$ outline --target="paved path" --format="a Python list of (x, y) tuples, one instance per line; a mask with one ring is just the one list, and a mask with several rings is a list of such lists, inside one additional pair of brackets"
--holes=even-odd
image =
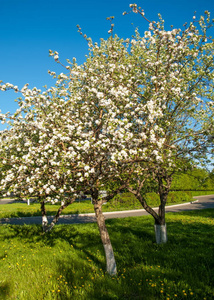
[[(204, 209), (209, 208), (214, 208), (214, 195), (210, 195), (206, 196), (201, 196), (193, 197), (198, 201), (179, 205), (167, 206), (166, 208), (166, 212), (176, 212), (196, 210)], [(59, 220), (57, 224), (72, 224), (89, 223), (96, 222), (94, 212), (89, 214), (84, 214), (62, 215)], [(36, 217), (30, 217), (12, 218), (8, 218), (0, 219), (0, 224), (14, 224), (18, 225), (29, 224), (41, 224), (42, 220), (40, 216)], [(106, 219), (117, 218), (123, 218), (128, 217), (148, 215), (148, 214), (144, 209), (140, 210), (123, 211), (111, 212), (105, 212), (104, 214)], [(51, 221), (52, 217), (48, 217), (48, 220)], [(159, 208), (155, 208), (156, 212)]]

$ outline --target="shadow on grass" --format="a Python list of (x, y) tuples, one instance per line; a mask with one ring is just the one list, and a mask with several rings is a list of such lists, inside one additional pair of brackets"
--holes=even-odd
[[(95, 251), (95, 244), (98, 243), (98, 247), (104, 256), (98, 236), (92, 244), (90, 239), (83, 241), (82, 253), (84, 253), (86, 262), (86, 256), (93, 260), (97, 267), (95, 270), (96, 275), (93, 286), (91, 278), (93, 275), (90, 267), (82, 262), (79, 264), (80, 260), (72, 263), (59, 261), (59, 267), (58, 272), (64, 272), (66, 279), (70, 284), (76, 299), (100, 299), (104, 300), (111, 299), (162, 299), (173, 298), (176, 294), (178, 299), (201, 299), (205, 298), (210, 299), (214, 299), (214, 282), (213, 278), (214, 264), (213, 250), (214, 246), (213, 237), (214, 237), (212, 225), (191, 223), (183, 224), (183, 220), (177, 221), (169, 222), (169, 242), (166, 244), (158, 245), (154, 243), (153, 220), (147, 220), (142, 222), (141, 218), (135, 218), (137, 222), (133, 224), (133, 218), (129, 218), (125, 220), (108, 220), (108, 227), (116, 258), (118, 269), (118, 278), (113, 279), (104, 272), (97, 271), (101, 266), (104, 270), (104, 261), (99, 262), (96, 258)], [(81, 278), (83, 267), (86, 271), (84, 275), (84, 279), (82, 282), (70, 274), (69, 270), (73, 268), (76, 270), (77, 278)], [(85, 290), (85, 297), (81, 296), (82, 284), (84, 284)], [(81, 256), (81, 260), (84, 260), (84, 256)], [(86, 289), (90, 283), (91, 287)], [(79, 290), (74, 289), (75, 285)], [(160, 293), (163, 287), (163, 294)], [(195, 293), (193, 298), (191, 293)], [(61, 299), (70, 299), (65, 297)]]
[(26, 217), (41, 216), (41, 211), (39, 210), (32, 212), (23, 212), (21, 211), (11, 212), (9, 218), (17, 218)]
[[(214, 299), (214, 280), (213, 276), (214, 270), (214, 238), (213, 223), (214, 209), (206, 210), (167, 214), (168, 243), (160, 245), (155, 244), (154, 229), (154, 222), (152, 217), (142, 217), (106, 220), (106, 222), (115, 253), (118, 269), (118, 278), (112, 278), (105, 274), (105, 262), (103, 249), (96, 224), (66, 225), (58, 225), (49, 233), (43, 236), (40, 226), (8, 226), (8, 233), (4, 239), (21, 238), (33, 248), (36, 241), (41, 248), (43, 244), (53, 247), (62, 245), (65, 243), (71, 245), (75, 252), (66, 252), (62, 258), (57, 258), (58, 269), (57, 273), (62, 274), (69, 285), (69, 289), (63, 294), (61, 299), (109, 299), (142, 299), (142, 290), (145, 299), (166, 299), (171, 292), (178, 295), (177, 299), (183, 299), (183, 291), (188, 291), (187, 300), (194, 291), (194, 299)], [(164, 286), (164, 293), (160, 294), (161, 287)]]
[(0, 283), (0, 299), (4, 300), (5, 298), (5, 300), (8, 299), (10, 292), (10, 285), (6, 282), (2, 283)]
[[(31, 217), (37, 216), (41, 217), (42, 216), (41, 211), (42, 210), (38, 209), (34, 211), (24, 211), (24, 208), (23, 210), (11, 212), (8, 213), (6, 218), (14, 218)], [(47, 216), (52, 216), (53, 218), (56, 214), (58, 209), (57, 210), (57, 207), (55, 211), (48, 211), (47, 209)], [(71, 213), (73, 214), (77, 214), (82, 213), (78, 210), (76, 210)], [(66, 214), (66, 212), (62, 212), (62, 215)], [(10, 205), (9, 203), (8, 205)]]
[[(26, 212), (21, 211), (17, 211), (13, 213), (12, 211), (10, 214), (10, 218), (14, 218), (29, 217), (39, 216), (39, 217), (43, 216), (41, 214), (41, 210), (37, 209), (39, 210), (37, 210), (33, 212), (29, 212), (25, 211)], [(56, 211), (47, 211), (47, 216), (52, 216), (53, 218), (56, 214), (57, 212), (57, 208)], [(75, 210), (77, 211), (72, 212), (72, 214), (78, 214), (80, 213), (79, 210)], [(62, 212), (62, 215), (67, 213)]]

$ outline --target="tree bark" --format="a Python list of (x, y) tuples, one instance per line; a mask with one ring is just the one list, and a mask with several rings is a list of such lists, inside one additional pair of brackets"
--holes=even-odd
[(162, 225), (156, 224), (154, 225), (155, 229), (155, 233), (156, 241), (157, 244), (166, 243), (167, 241), (167, 233), (166, 224)]
[(138, 200), (146, 211), (151, 215), (152, 215), (155, 220), (155, 222), (160, 222), (159, 216), (147, 203), (144, 197), (138, 192), (134, 193), (132, 189), (129, 189), (130, 192), (133, 193)]
[(73, 198), (69, 201), (61, 204), (61, 205), (53, 219), (50, 225), (48, 227), (46, 224), (45, 231), (43, 228), (43, 230), (45, 233), (51, 231), (52, 229), (56, 224), (57, 223), (62, 212), (68, 205), (72, 204), (75, 200), (75, 198)]
[[(158, 214), (149, 206), (143, 196), (138, 192), (137, 192), (133, 194), (135, 195), (135, 196), (139, 201), (142, 205), (145, 210), (151, 215), (152, 215), (155, 221), (155, 226), (154, 224), (155, 229), (155, 233), (156, 243), (158, 244), (167, 242), (167, 231), (165, 221), (165, 205), (168, 193), (166, 193), (160, 197), (161, 201), (161, 205), (160, 203)], [(133, 191), (132, 189), (128, 189), (131, 190), (129, 191), (133, 193)]]
[(167, 242), (167, 229), (165, 221), (165, 208), (167, 200), (168, 195), (170, 188), (172, 180), (172, 176), (167, 176), (163, 174), (158, 174), (157, 176), (158, 184), (158, 188), (160, 199), (160, 204), (158, 213), (159, 219), (157, 220), (155, 220), (155, 231), (156, 241), (158, 244)]
[(117, 270), (116, 263), (112, 246), (108, 232), (106, 227), (105, 220), (104, 216), (102, 212), (102, 200), (100, 201), (97, 199), (93, 199), (93, 201), (94, 209), (98, 226), (100, 232), (101, 240), (102, 241), (105, 253), (106, 261), (106, 269), (108, 273), (112, 276), (116, 275), (117, 274)]
[(48, 225), (48, 221), (46, 211), (45, 205), (45, 201), (43, 200), (41, 203), (42, 220), (42, 224), (43, 232), (45, 232)]

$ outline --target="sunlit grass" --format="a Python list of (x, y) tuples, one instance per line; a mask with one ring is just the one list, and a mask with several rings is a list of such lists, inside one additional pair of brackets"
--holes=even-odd
[[(25, 203), (11, 203), (9, 204), (0, 205), (0, 218), (23, 217), (37, 216), (41, 216), (40, 203), (31, 203), (29, 206)], [(139, 209), (143, 209), (142, 205), (136, 199), (133, 195), (127, 193), (122, 195), (120, 200), (116, 199), (103, 206), (103, 212), (112, 211), (126, 210)], [(88, 201), (76, 202), (73, 203), (63, 210), (62, 214), (73, 214), (90, 213), (94, 212), (93, 204), (92, 206), (91, 201), (87, 200)], [(56, 214), (59, 205), (46, 204), (47, 215), (52, 215)], [(174, 199), (173, 202), (168, 201), (167, 205), (176, 204), (186, 202), (181, 200)], [(159, 205), (156, 198), (149, 203), (152, 207), (158, 206)], [(214, 194), (214, 192), (210, 191), (209, 194)], [(194, 196), (196, 193), (194, 191)]]
[(107, 220), (107, 224), (116, 257), (118, 269), (118, 276), (111, 278), (105, 272), (105, 266), (104, 253), (96, 224), (66, 225), (57, 225), (48, 235), (43, 235), (40, 226), (34, 225), (17, 226), (5, 225), (0, 225), (0, 299), (49, 299), (53, 300), (58, 299), (142, 299), (148, 300), (153, 299), (199, 299), (214, 299), (214, 229), (214, 209), (172, 214), (167, 214), (168, 243), (164, 245), (155, 244), (153, 221), (151, 216), (132, 218)]
[[(0, 205), (0, 218), (20, 217), (41, 216), (41, 212), (40, 205), (39, 203), (30, 203), (32, 204), (28, 205), (25, 203), (9, 203), (11, 204), (6, 204)], [(90, 201), (85, 201), (80, 203), (78, 202), (73, 203), (63, 210), (62, 214), (73, 214), (86, 213), (86, 212), (90, 213), (94, 212), (93, 207), (93, 206)], [(59, 205), (46, 204), (47, 215), (52, 215), (56, 214), (57, 210), (61, 206)]]

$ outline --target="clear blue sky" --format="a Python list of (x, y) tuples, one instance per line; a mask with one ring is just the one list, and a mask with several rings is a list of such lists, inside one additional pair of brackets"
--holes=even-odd
[[(130, 0), (81, 0), (77, 1), (69, 0), (0, 0), (0, 80), (17, 85), (21, 88), (25, 83), (29, 83), (30, 88), (36, 87), (41, 88), (46, 84), (49, 86), (54, 83), (46, 71), (50, 70), (59, 73), (64, 71), (59, 67), (49, 55), (49, 49), (58, 51), (62, 62), (67, 58), (71, 59), (76, 56), (78, 64), (84, 62), (88, 47), (86, 41), (81, 37), (77, 31), (76, 25), (79, 24), (84, 32), (94, 40), (99, 42), (99, 38), (107, 38), (110, 25), (106, 18), (110, 16), (115, 16), (115, 32), (121, 37), (130, 37), (134, 32), (134, 28), (138, 26), (142, 32), (147, 29), (148, 25), (139, 15), (133, 14), (122, 16), (122, 13), (129, 10), (129, 3), (135, 3)], [(170, 25), (174, 25), (174, 27), (181, 27), (187, 21), (191, 21), (194, 11), (197, 11), (197, 15), (201, 15), (205, 10), (210, 10), (212, 18), (214, 18), (214, 0), (179, 0), (175, 1), (169, 0), (149, 0), (136, 2), (140, 6), (144, 9), (147, 17), (151, 20), (157, 20), (157, 14), (161, 13), (166, 22), (166, 26), (170, 29)], [(13, 101), (18, 95), (12, 92), (0, 92), (0, 109), (4, 112), (10, 111), (14, 112), (17, 104)], [(214, 36), (214, 29), (211, 34)], [(0, 125), (0, 129), (4, 128)]]

